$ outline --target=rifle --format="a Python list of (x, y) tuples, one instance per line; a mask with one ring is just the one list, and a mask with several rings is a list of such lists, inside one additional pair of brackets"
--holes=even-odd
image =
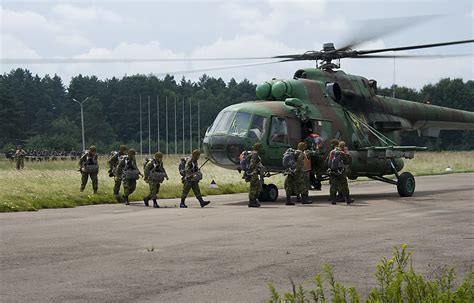
[(199, 168), (199, 171), (210, 159), (209, 157)]

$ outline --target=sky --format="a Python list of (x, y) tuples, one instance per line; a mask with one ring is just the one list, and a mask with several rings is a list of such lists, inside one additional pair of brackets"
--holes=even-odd
[[(334, 42), (336, 47), (352, 39), (363, 37), (388, 26), (393, 18), (419, 18), (425, 22), (409, 25), (399, 31), (370, 40), (354, 49), (368, 49), (473, 39), (473, 0), (441, 1), (277, 1), (273, 0), (235, 1), (139, 1), (45, 1), (2, 0), (0, 6), (1, 30), (1, 59), (26, 58), (175, 58), (248, 57), (303, 53), (308, 50), (321, 50), (323, 42)], [(474, 79), (473, 48), (472, 44), (403, 52), (403, 54), (427, 54), (431, 55), (468, 54), (472, 55), (434, 59), (342, 59), (340, 68), (346, 72), (377, 80), (382, 87), (390, 87), (393, 83), (417, 89), (446, 77), (470, 80)], [(137, 74), (156, 74), (193, 69), (203, 69), (256, 62), (252, 61), (187, 62), (80, 64), (1, 64), (1, 73), (7, 73), (12, 69), (21, 67), (41, 76), (58, 74), (66, 85), (75, 75), (95, 75), (102, 79)], [(208, 70), (207, 75), (221, 77), (226, 81), (234, 78), (238, 81), (245, 79), (258, 83), (275, 78), (292, 78), (295, 71), (301, 68), (315, 66), (315, 62), (303, 61), (220, 70)], [(183, 75), (196, 82), (203, 72)], [(364, 26), (360, 26), (360, 20), (370, 20)], [(179, 80), (184, 76), (177, 72), (174, 77)]]

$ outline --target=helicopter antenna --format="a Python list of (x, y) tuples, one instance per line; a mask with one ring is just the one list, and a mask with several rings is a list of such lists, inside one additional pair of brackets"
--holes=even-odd
[(396, 58), (394, 54), (393, 59), (393, 76), (392, 93), (392, 97), (395, 98), (395, 80), (396, 70), (396, 66), (395, 62)]

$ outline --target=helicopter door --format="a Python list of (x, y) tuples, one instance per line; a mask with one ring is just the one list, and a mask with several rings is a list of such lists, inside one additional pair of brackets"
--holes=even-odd
[[(271, 116), (270, 132), (268, 136), (268, 149), (266, 149), (265, 159), (268, 160), (263, 163), (267, 166), (281, 167), (283, 153), (290, 147), (290, 143), (289, 124), (291, 119), (284, 117)], [(298, 135), (300, 130), (298, 125)]]
[(335, 137), (332, 133), (332, 122), (328, 120), (318, 120), (314, 121), (314, 132), (320, 136), (323, 139), (324, 145), (325, 150), (328, 151), (329, 149), (329, 142)]

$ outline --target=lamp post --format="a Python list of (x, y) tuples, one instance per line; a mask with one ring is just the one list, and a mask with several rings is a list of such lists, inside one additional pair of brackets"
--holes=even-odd
[(81, 102), (80, 102), (73, 98), (72, 100), (80, 105), (81, 113), (81, 117), (82, 135), (82, 151), (85, 151), (85, 142), (84, 125), (83, 107), (83, 104), (90, 98), (88, 97)]

